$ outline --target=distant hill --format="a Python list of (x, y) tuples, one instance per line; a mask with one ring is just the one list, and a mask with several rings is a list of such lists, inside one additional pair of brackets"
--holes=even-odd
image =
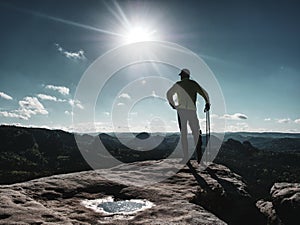
[(242, 141), (241, 138), (257, 137), (264, 138), (300, 138), (300, 133), (289, 133), (271, 132), (227, 132), (225, 135), (225, 139), (227, 139), (231, 138), (237, 140)]
[(51, 130), (39, 128), (27, 128), (12, 126), (0, 126), (0, 183), (12, 183), (48, 175), (87, 170), (91, 168), (89, 166), (84, 160), (76, 144), (73, 134), (60, 130)]
[(283, 151), (299, 151), (300, 153), (300, 134), (298, 133), (260, 133), (242, 132), (238, 132), (236, 133), (226, 133), (224, 139), (225, 140), (232, 139), (237, 140), (241, 142), (248, 141), (255, 147), (261, 150), (272, 151), (280, 152)]
[(144, 140), (142, 139), (146, 139), (150, 137), (150, 134), (147, 132), (142, 132), (138, 134), (137, 133), (136, 138)]

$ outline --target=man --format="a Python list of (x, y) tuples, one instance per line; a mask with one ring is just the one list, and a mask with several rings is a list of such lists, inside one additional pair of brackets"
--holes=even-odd
[[(181, 138), (183, 153), (183, 158), (181, 162), (186, 162), (189, 160), (188, 153), (187, 127), (187, 121), (191, 129), (195, 144), (199, 149), (197, 149), (197, 159), (199, 164), (202, 151), (201, 153), (201, 143), (200, 148), (198, 142), (200, 129), (199, 122), (196, 111), (196, 104), (197, 94), (199, 94), (203, 97), (206, 102), (204, 112), (210, 111), (210, 103), (208, 94), (197, 82), (190, 79), (190, 71), (187, 69), (182, 69), (178, 76), (181, 76), (181, 80), (177, 82), (169, 89), (167, 93), (167, 97), (168, 101), (172, 108), (177, 110), (179, 127), (181, 132)], [(177, 104), (175, 104), (174, 97), (177, 98)]]

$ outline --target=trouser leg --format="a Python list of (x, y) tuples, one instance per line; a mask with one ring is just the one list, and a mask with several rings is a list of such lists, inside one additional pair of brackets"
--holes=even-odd
[(199, 122), (198, 118), (197, 117), (196, 111), (190, 111), (188, 118), (189, 121), (189, 125), (191, 129), (194, 140), (195, 146), (196, 146), (198, 142), (200, 129)]
[(196, 147), (197, 159), (198, 163), (200, 163), (202, 156), (202, 143), (201, 132), (199, 124), (199, 121), (197, 116), (196, 111), (190, 111), (189, 120), (189, 125), (192, 131), (192, 134), (194, 139), (195, 147)]
[(187, 130), (187, 121), (185, 117), (182, 113), (178, 113), (178, 121), (181, 134), (181, 140), (183, 153), (184, 159), (187, 159), (188, 157), (188, 147)]

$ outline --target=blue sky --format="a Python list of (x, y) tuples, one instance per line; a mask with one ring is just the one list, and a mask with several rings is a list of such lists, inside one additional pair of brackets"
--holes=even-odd
[[(106, 52), (125, 43), (124, 35), (128, 29), (137, 25), (148, 30), (155, 40), (173, 42), (185, 47), (202, 57), (214, 74), (223, 92), (227, 110), (225, 115), (212, 114), (213, 118), (226, 118), (228, 131), (263, 131), (300, 132), (300, 108), (299, 101), (300, 91), (299, 87), (300, 79), (300, 48), (299, 3), (295, 1), (188, 1), (184, 2), (180, 1), (94, 1), (46, 0), (42, 1), (0, 0), (1, 41), (0, 46), (0, 124), (14, 124), (72, 130), (72, 108), (84, 111), (85, 105), (74, 98), (77, 85), (87, 68), (100, 56)], [(125, 69), (114, 75), (105, 86), (95, 109), (98, 130), (111, 131), (111, 106), (114, 101), (125, 103), (132, 98), (128, 93), (119, 91), (127, 84), (139, 78), (141, 82), (150, 74), (139, 68), (139, 73), (131, 74), (135, 67)], [(156, 93), (152, 93), (153, 97), (137, 103), (128, 116), (132, 130), (147, 130), (152, 126), (160, 127), (160, 119), (167, 125), (166, 130), (177, 130), (176, 113), (169, 108), (163, 99), (156, 98)], [(179, 71), (174, 68), (163, 66), (158, 66), (159, 71), (156, 75), (167, 78), (175, 82)], [(201, 101), (199, 97), (199, 118), (203, 118)], [(90, 131), (87, 125), (82, 127), (82, 131)], [(146, 70), (151, 70), (149, 65), (141, 65)]]

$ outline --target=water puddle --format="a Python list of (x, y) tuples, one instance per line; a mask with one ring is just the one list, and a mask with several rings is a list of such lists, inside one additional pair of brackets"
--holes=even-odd
[(137, 212), (143, 211), (150, 208), (154, 206), (155, 205), (151, 202), (144, 199), (134, 199), (128, 200), (114, 201), (113, 197), (109, 196), (110, 197), (102, 198), (103, 199), (86, 200), (82, 201), (82, 205), (99, 213), (104, 216), (107, 216), (111, 218), (109, 219), (132, 219)]

